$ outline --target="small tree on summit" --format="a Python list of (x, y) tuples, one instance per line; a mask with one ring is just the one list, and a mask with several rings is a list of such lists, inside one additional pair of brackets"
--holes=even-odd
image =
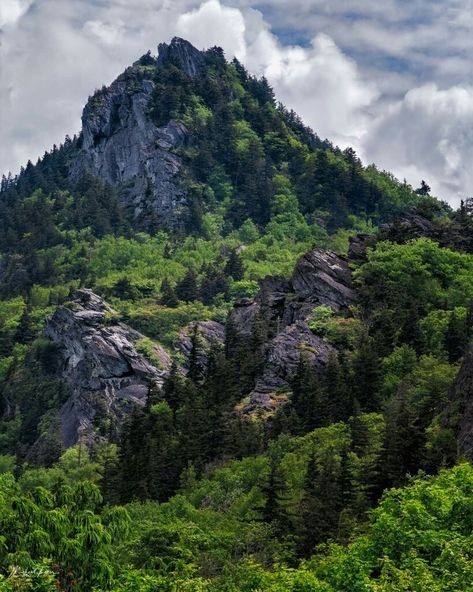
[(431, 188), (430, 187), (426, 182), (427, 181), (423, 180), (421, 182), (421, 186), (417, 189), (416, 189), (415, 193), (421, 196), (426, 196), (430, 195)]

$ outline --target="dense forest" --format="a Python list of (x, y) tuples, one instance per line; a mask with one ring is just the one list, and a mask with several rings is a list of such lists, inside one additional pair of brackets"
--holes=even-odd
[[(111, 85), (91, 95), (83, 117), (96, 123), (110, 110), (107, 132), (97, 132), (89, 145), (83, 131), (0, 184), (0, 591), (292, 592), (463, 592), (472, 586), (473, 470), (467, 442), (471, 361), (469, 350), (473, 328), (473, 206), (467, 198), (457, 211), (432, 196), (425, 180), (416, 189), (372, 165), (364, 166), (352, 149), (341, 150), (306, 127), (296, 114), (277, 103), (268, 81), (251, 76), (237, 60), (227, 62), (220, 48), (190, 54), (197, 66), (189, 73), (172, 49), (186, 43), (177, 39), (158, 59), (146, 53)], [(139, 209), (130, 197), (131, 185), (79, 167), (91, 151), (117, 137), (124, 108), (145, 96), (149, 130), (185, 129), (185, 139), (163, 156), (179, 163), (172, 214), (155, 206), (151, 184), (141, 197)], [(119, 385), (147, 385), (144, 397), (122, 407), (112, 398)], [(113, 375), (111, 345), (118, 335), (125, 342), (126, 368)], [(93, 350), (92, 376), (77, 378), (74, 359), (83, 360)], [(67, 414), (81, 402), (80, 426), (66, 433)], [(80, 399), (95, 379), (90, 399)], [(77, 327), (84, 331), (82, 340), (74, 338)], [(87, 350), (100, 340), (102, 349)]]

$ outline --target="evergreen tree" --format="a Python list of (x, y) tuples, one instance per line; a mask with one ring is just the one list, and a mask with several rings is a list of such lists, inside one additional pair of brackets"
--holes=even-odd
[(274, 454), (269, 454), (269, 468), (268, 473), (261, 487), (264, 501), (261, 511), (261, 519), (268, 524), (273, 524), (279, 530), (283, 529), (287, 525), (288, 519), (285, 503), (287, 501), (286, 494), (286, 485), (277, 459)]
[(160, 304), (172, 308), (176, 307), (178, 304), (178, 299), (175, 292), (167, 278), (164, 278), (161, 285), (161, 293)]
[(293, 386), (292, 405), (299, 418), (305, 432), (327, 424), (329, 411), (327, 401), (327, 392), (322, 388), (312, 363), (306, 356), (301, 355), (296, 375), (293, 382)]
[(455, 363), (462, 357), (469, 341), (468, 329), (467, 324), (470, 321), (458, 316), (454, 311), (450, 313), (447, 328), (444, 339), (445, 348), (448, 354), (448, 359), (450, 363)]
[(175, 414), (185, 399), (183, 393), (184, 387), (184, 381), (180, 370), (176, 360), (174, 358), (169, 373), (165, 379), (162, 390), (162, 394), (164, 399), (172, 410)]
[(197, 276), (193, 269), (189, 269), (188, 271), (181, 281), (177, 285), (175, 289), (175, 293), (178, 299), (185, 302), (190, 302), (194, 301), (198, 299), (198, 295)]
[(417, 194), (424, 197), (429, 195), (431, 190), (430, 186), (423, 180), (422, 179), (420, 187), (415, 190)]
[(380, 406), (380, 385), (381, 375), (380, 360), (373, 341), (371, 337), (365, 334), (355, 352), (352, 362), (352, 371), (350, 376), (351, 384), (351, 391), (363, 410), (370, 411), (378, 410)]
[(346, 421), (353, 411), (353, 405), (350, 394), (346, 386), (344, 375), (346, 371), (344, 360), (342, 360), (343, 366), (339, 361), (337, 354), (331, 353), (327, 365), (324, 377), (324, 383), (325, 397), (327, 402), (328, 416), (332, 422), (342, 421)]
[(305, 480), (303, 497), (299, 507), (298, 517), (300, 522), (299, 535), (299, 554), (304, 557), (310, 557), (316, 545), (336, 535), (339, 517), (342, 506), (342, 494), (340, 482), (340, 467), (332, 451), (328, 450), (323, 453), (320, 469), (317, 465), (314, 453), (310, 456)]
[(224, 269), (225, 274), (232, 277), (235, 281), (239, 281), (243, 279), (244, 275), (244, 266), (243, 261), (241, 257), (238, 253), (236, 249), (232, 249), (230, 253), (229, 257)]
[(408, 474), (414, 475), (419, 468), (421, 455), (419, 453), (424, 447), (424, 436), (419, 424), (419, 419), (413, 407), (406, 397), (405, 390), (401, 388), (392, 401), (388, 404), (385, 415), (386, 424), (384, 442), (384, 450), (382, 462), (385, 485), (389, 487), (400, 487), (404, 482)]

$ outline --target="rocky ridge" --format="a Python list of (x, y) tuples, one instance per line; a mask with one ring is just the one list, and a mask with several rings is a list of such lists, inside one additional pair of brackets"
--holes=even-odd
[[(104, 300), (90, 290), (75, 290), (70, 304), (59, 307), (47, 321), (44, 334), (58, 349), (58, 373), (69, 387), (71, 394), (60, 410), (61, 442), (67, 448), (79, 440), (93, 442), (117, 433), (125, 417), (136, 405), (144, 406), (150, 388), (160, 388), (171, 365), (171, 358), (159, 345), (154, 347), (152, 363), (139, 352), (139, 343), (143, 335), (114, 319), (114, 312)], [(227, 329), (231, 325), (242, 340), (249, 340), (262, 316), (267, 320), (268, 334), (262, 347), (264, 362), (253, 389), (241, 407), (245, 413), (273, 410), (288, 398), (283, 394), (288, 391), (303, 352), (317, 372), (322, 372), (331, 354), (336, 353), (333, 347), (323, 338), (314, 334), (309, 327), (309, 320), (314, 307), (325, 304), (337, 312), (347, 308), (356, 301), (348, 262), (333, 253), (315, 249), (301, 257), (290, 280), (271, 277), (262, 280), (260, 292), (256, 298), (237, 302), (229, 318)], [(176, 350), (181, 356), (181, 369), (184, 374), (188, 371), (194, 338), (197, 344), (196, 362), (203, 376), (207, 367), (209, 352), (213, 346), (222, 346), (225, 340), (225, 327), (214, 321), (198, 321), (182, 329), (176, 342)]]
[(443, 424), (447, 427), (451, 425), (458, 426), (456, 432), (457, 450), (458, 456), (473, 462), (473, 347), (470, 347), (466, 353), (450, 392), (449, 402), (447, 408)]

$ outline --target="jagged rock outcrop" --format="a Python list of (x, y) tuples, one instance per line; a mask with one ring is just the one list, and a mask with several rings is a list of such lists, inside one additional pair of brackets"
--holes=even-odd
[(158, 45), (158, 56), (157, 61), (158, 65), (169, 63), (175, 64), (179, 67), (191, 77), (197, 76), (204, 62), (203, 54), (187, 41), (178, 37), (174, 37), (170, 44), (162, 43)]
[(196, 350), (196, 363), (201, 373), (204, 374), (208, 366), (208, 357), (212, 346), (223, 346), (225, 338), (225, 326), (215, 321), (210, 320), (206, 321), (200, 321), (192, 322), (181, 331), (176, 342), (176, 350), (181, 353), (184, 359), (182, 367), (185, 373), (189, 368), (189, 363), (193, 346), (193, 337), (196, 336), (197, 345)]
[(61, 306), (47, 321), (44, 333), (58, 348), (60, 359), (60, 375), (69, 386), (71, 395), (60, 410), (61, 438), (65, 448), (74, 444), (79, 440), (96, 441), (119, 427), (125, 415), (136, 405), (144, 405), (150, 385), (161, 386), (171, 361), (167, 353), (157, 345), (155, 353), (161, 367), (157, 368), (138, 353), (135, 345), (143, 336), (124, 324), (113, 322), (112, 309), (98, 296), (89, 290), (77, 290), (73, 296), (73, 302), (68, 306)]
[(353, 287), (350, 270), (347, 261), (333, 253), (317, 249), (304, 255), (298, 262), (292, 277), (289, 281), (283, 278), (265, 278), (260, 285), (260, 291), (256, 298), (243, 300), (236, 303), (227, 323), (227, 330), (231, 330), (241, 339), (247, 340), (252, 337), (255, 324), (259, 321), (268, 326), (268, 338), (261, 352), (264, 359), (264, 368), (257, 380), (254, 388), (243, 407), (244, 411), (249, 412), (260, 410), (270, 411), (286, 400), (283, 392), (290, 389), (290, 384), (296, 372), (302, 351), (316, 371), (322, 371), (334, 349), (328, 342), (311, 331), (308, 322), (315, 306), (322, 305), (330, 306), (336, 312), (347, 308), (356, 301), (356, 293)]
[(457, 442), (458, 456), (473, 462), (473, 347), (471, 345), (464, 358), (450, 393), (450, 399), (446, 415), (445, 424), (458, 426), (457, 437)]
[(335, 310), (339, 310), (348, 306), (356, 300), (356, 295), (353, 289), (350, 269), (346, 261), (333, 252), (316, 249), (302, 256), (296, 266), (292, 279), (292, 286), (295, 293), (303, 300), (329, 306)]
[[(152, 73), (138, 64), (129, 69), (108, 87), (97, 92), (89, 100), (82, 114), (82, 149), (71, 167), (70, 174), (72, 179), (79, 179), (88, 171), (116, 188), (122, 204), (131, 210), (138, 226), (146, 227), (157, 222), (167, 226), (174, 226), (179, 224), (186, 197), (179, 176), (183, 163), (175, 151), (187, 141), (188, 132), (183, 124), (171, 120), (164, 127), (157, 127), (150, 117), (150, 103), (155, 87)], [(203, 54), (183, 39), (174, 38), (169, 46), (161, 43), (157, 60), (145, 55), (146, 60), (158, 65), (171, 61), (178, 64), (191, 76), (196, 76), (203, 60)]]

